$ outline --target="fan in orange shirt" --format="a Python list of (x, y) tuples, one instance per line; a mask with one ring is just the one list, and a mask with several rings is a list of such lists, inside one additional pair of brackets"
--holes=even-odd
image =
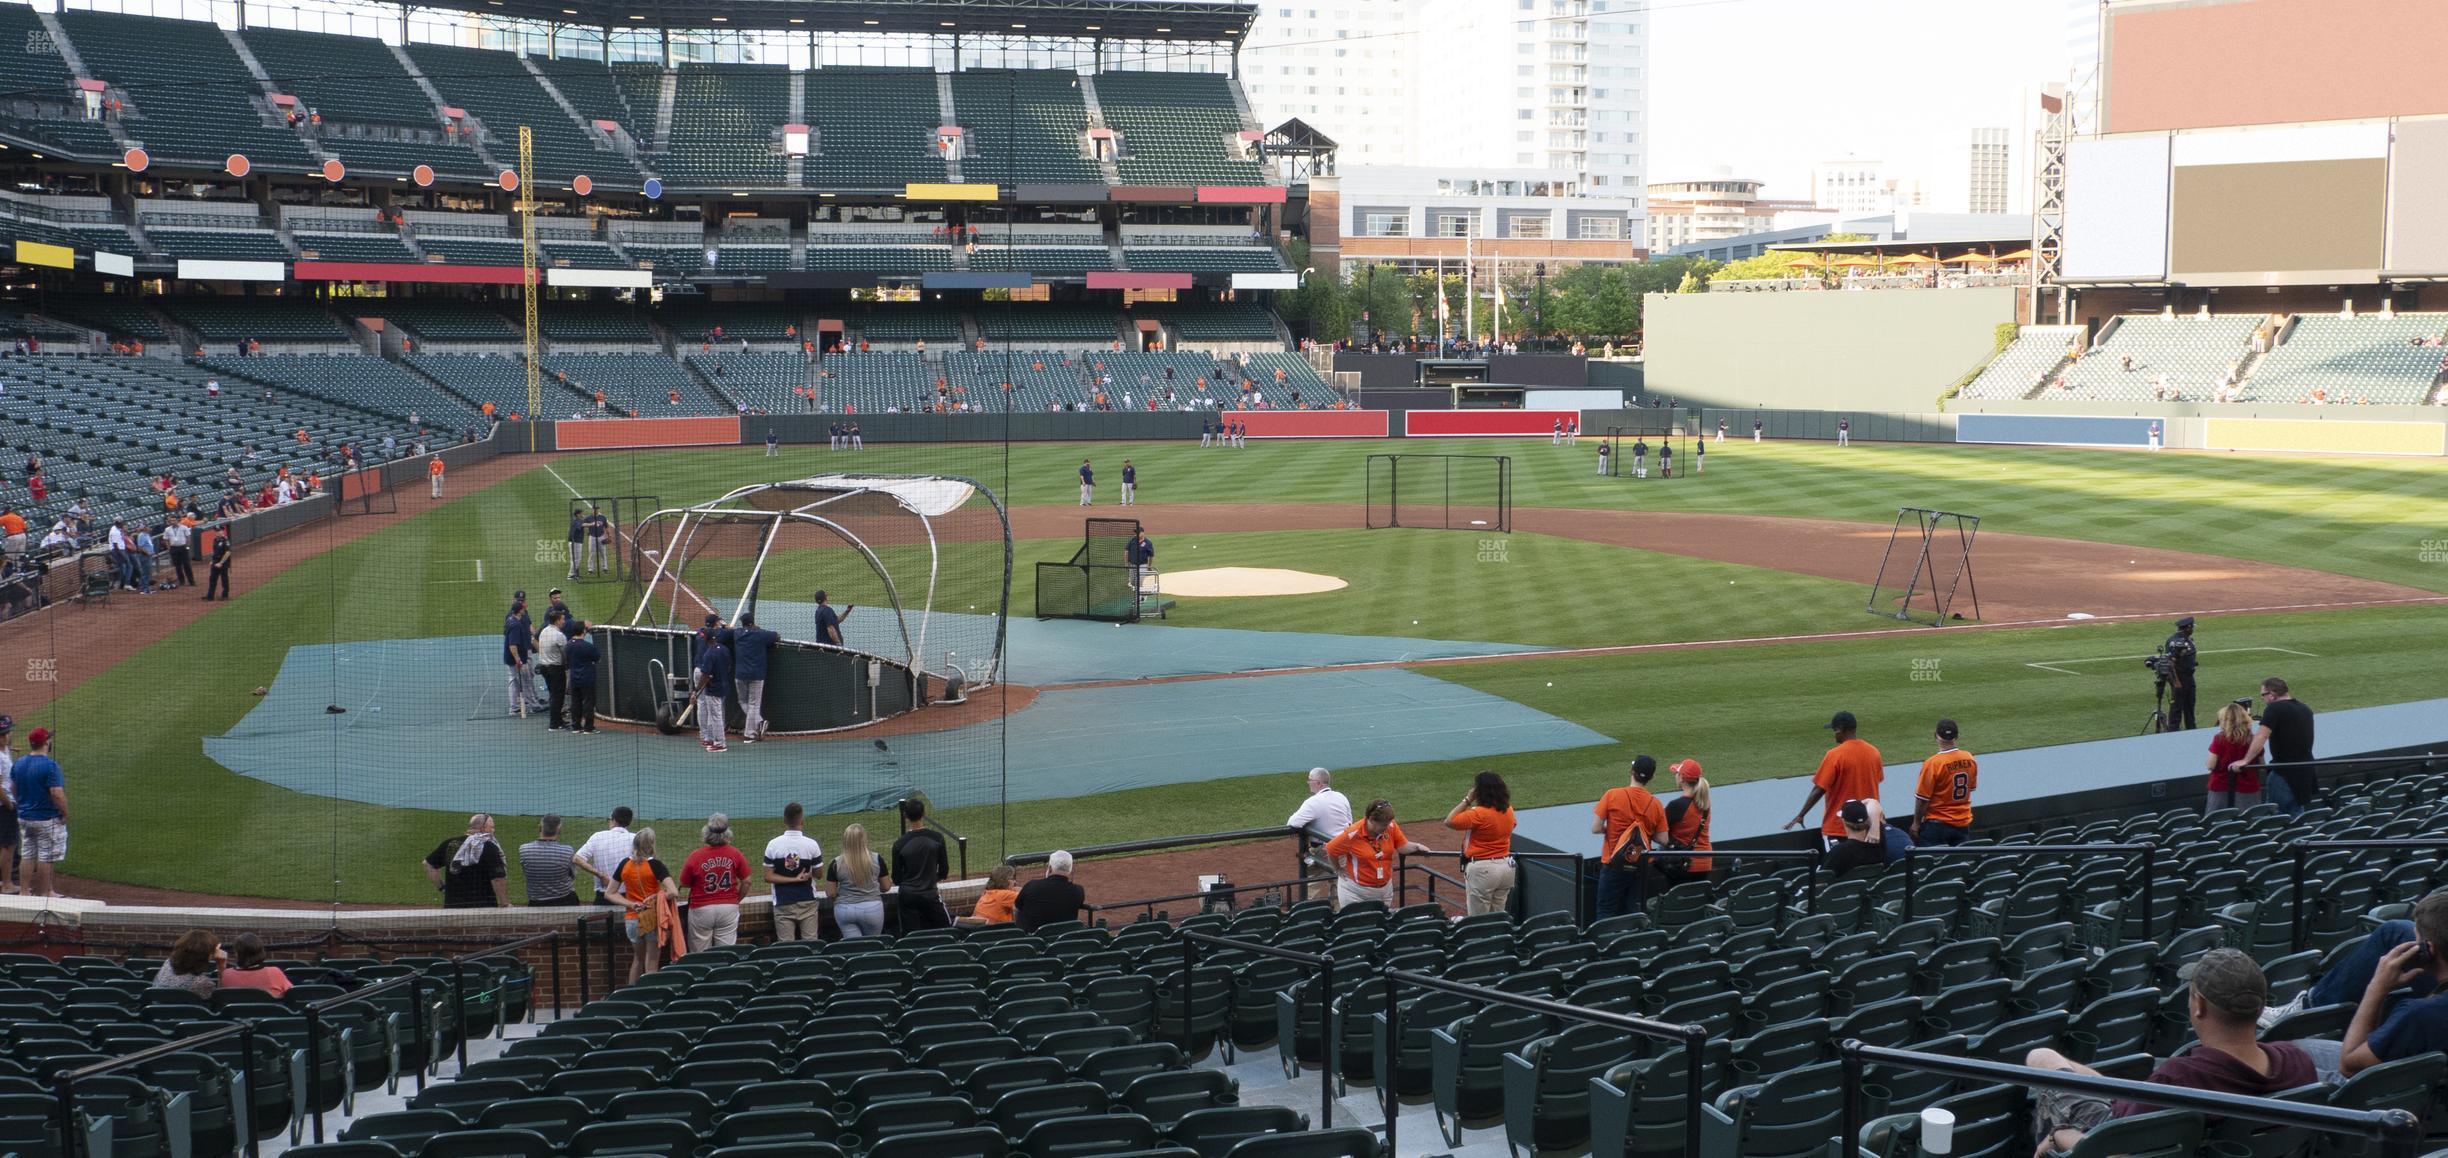
[(1821, 829), (1824, 849), (1844, 839), (1844, 826), (1838, 808), (1847, 800), (1880, 798), (1884, 766), (1878, 749), (1857, 737), (1857, 719), (1851, 711), (1837, 711), (1825, 728), (1836, 733), (1837, 743), (1826, 753), (1812, 779), (1813, 786), (1798, 814), (1783, 826), (1788, 831), (1803, 823), (1810, 808), (1825, 799)]
[(1640, 854), (1665, 834), (1669, 826), (1662, 805), (1647, 787), (1657, 769), (1653, 756), (1636, 755), (1629, 765), (1629, 784), (1605, 792), (1594, 805), (1591, 831), (1602, 836), (1596, 908), (1599, 919), (1643, 910), (1645, 885), (1652, 870), (1650, 862)]
[(1973, 755), (1958, 748), (1959, 727), (1953, 719), (1940, 719), (1933, 732), (1940, 749), (1923, 762), (1916, 790), (1916, 807), (1910, 830), (1917, 845), (1956, 845), (1966, 840), (1973, 819), (1969, 798), (1977, 786), (1977, 763)]
[(1015, 923), (1018, 889), (1014, 884), (1015, 870), (1009, 865), (998, 865), (991, 871), (984, 887), (975, 902), (972, 913), (955, 921), (957, 926), (974, 927)]
[(1390, 904), (1395, 857), (1429, 850), (1424, 845), (1409, 841), (1394, 819), (1392, 806), (1384, 797), (1371, 801), (1362, 819), (1351, 824), (1322, 848), (1338, 870), (1335, 908), (1368, 900)]
[(1504, 911), (1516, 881), (1516, 869), (1510, 841), (1517, 822), (1511, 807), (1509, 789), (1502, 777), (1493, 771), (1482, 771), (1476, 775), (1471, 791), (1448, 813), (1446, 827), (1468, 833), (1463, 855), (1468, 915)]

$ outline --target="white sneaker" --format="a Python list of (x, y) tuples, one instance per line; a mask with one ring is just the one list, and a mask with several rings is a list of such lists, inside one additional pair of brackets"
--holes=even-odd
[(2310, 989), (2306, 989), (2284, 1004), (2265, 1007), (2257, 1020), (2258, 1029), (2267, 1030), (2284, 1018), (2307, 1008), (2310, 994)]

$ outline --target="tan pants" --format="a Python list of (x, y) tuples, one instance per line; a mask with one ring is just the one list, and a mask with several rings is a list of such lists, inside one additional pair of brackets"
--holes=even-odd
[(736, 945), (739, 922), (739, 906), (735, 904), (710, 904), (702, 906), (692, 905), (687, 911), (687, 940), (690, 952), (698, 952), (712, 947)]
[(1348, 905), (1370, 901), (1391, 904), (1391, 883), (1374, 886), (1361, 885), (1348, 877), (1339, 876), (1336, 881), (1336, 891), (1333, 908), (1338, 911)]
[(820, 901), (811, 900), (775, 906), (773, 912), (776, 941), (818, 940)]
[(1516, 868), (1512, 859), (1480, 860), (1469, 862), (1463, 871), (1467, 892), (1467, 915), (1504, 911), (1515, 886)]

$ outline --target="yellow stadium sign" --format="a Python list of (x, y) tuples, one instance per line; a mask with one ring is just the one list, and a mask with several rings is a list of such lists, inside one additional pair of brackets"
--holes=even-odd
[(68, 247), (20, 240), (15, 243), (15, 259), (18, 264), (68, 269), (75, 268), (74, 250)]
[(998, 186), (992, 183), (910, 183), (905, 186), (905, 199), (912, 201), (993, 201), (998, 199)]

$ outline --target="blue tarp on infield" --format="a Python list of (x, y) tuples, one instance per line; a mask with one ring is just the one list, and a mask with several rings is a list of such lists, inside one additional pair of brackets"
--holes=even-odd
[[(1040, 686), (1111, 680), (1257, 671), (1336, 664), (1413, 661), (1432, 658), (1544, 651), (1551, 648), (1508, 643), (1149, 625), (1119, 625), (1089, 621), (1014, 618), (1007, 624), (1006, 682)], [(876, 654), (898, 655), (904, 646), (892, 616), (874, 607), (861, 607), (843, 623), (845, 645)], [(984, 638), (991, 625), (984, 616), (938, 612), (927, 625), (926, 659), (937, 666), (947, 641)], [(757, 605), (760, 624), (792, 638), (812, 638), (813, 603), (766, 600)], [(914, 615), (908, 622), (914, 634), (920, 625)], [(732, 602), (715, 600), (729, 614)]]
[[(883, 807), (917, 785), (944, 807), (1067, 797), (1275, 772), (1471, 757), (1608, 744), (1608, 737), (1525, 706), (1452, 683), (1394, 668), (1049, 690), (1008, 719), (1001, 738), (990, 725), (886, 737), (891, 751), (878, 752), (867, 734), (740, 745), (717, 757), (699, 751), (692, 737), (609, 731), (585, 737), (548, 732), (541, 720), (509, 718), (496, 637), (478, 636), (292, 648), (266, 697), (225, 735), (204, 740), (205, 754), (227, 769), (298, 792), (380, 805), (471, 812), (588, 814), (627, 802), (649, 817), (691, 816), (718, 810), (770, 816), (792, 799), (821, 814)], [(1291, 657), (1280, 636), (1249, 645), (1271, 665), (1349, 661), (1323, 647)], [(1035, 624), (1112, 636), (1269, 635), (1199, 629), (1113, 629), (1102, 624)], [(1370, 639), (1388, 658), (1435, 641)], [(998, 739), (1006, 754), (1007, 784), (986, 776)], [(1233, 655), (1241, 645), (1217, 638), (1203, 655)], [(326, 713), (337, 686), (342, 715)]]

